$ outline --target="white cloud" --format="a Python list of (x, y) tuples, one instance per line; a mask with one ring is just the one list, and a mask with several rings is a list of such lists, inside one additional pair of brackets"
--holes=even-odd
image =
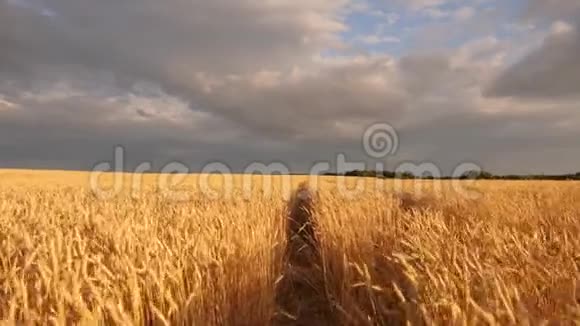
[(1, 94), (0, 95), (0, 111), (5, 110), (11, 110), (16, 108), (17, 106), (17, 104), (13, 103), (8, 100)]
[(355, 41), (366, 44), (371, 45), (375, 45), (389, 43), (400, 43), (401, 41), (399, 38), (391, 36), (371, 35), (361, 35), (356, 38)]
[(344, 11), (348, 13), (367, 13), (372, 10), (369, 4), (365, 1), (357, 1), (355, 2), (350, 2), (345, 6)]
[(535, 24), (527, 22), (512, 22), (505, 25), (505, 29), (510, 32), (523, 33), (529, 32), (534, 30), (537, 26)]
[(475, 14), (475, 9), (472, 7), (464, 7), (457, 9), (454, 13), (455, 20), (456, 19), (460, 21), (465, 21), (471, 19)]
[(466, 6), (454, 10), (438, 8), (439, 7), (428, 7), (422, 10), (422, 14), (427, 16), (433, 19), (445, 19), (450, 17), (457, 21), (466, 21), (472, 19), (475, 15), (475, 9), (472, 7)]
[(497, 68), (501, 68), (505, 63), (505, 58), (507, 54), (508, 46), (505, 41), (501, 41), (492, 36), (489, 36), (484, 38), (471, 41), (466, 43), (457, 50), (451, 58), (451, 63), (453, 67), (464, 67), (468, 66), (475, 67), (480, 67), (483, 73), (480, 77), (493, 75)]
[(423, 10), (429, 8), (438, 7), (450, 1), (448, 0), (405, 0), (406, 4), (413, 10)]
[(447, 10), (443, 10), (438, 8), (427, 8), (423, 10), (422, 9), (422, 13), (427, 16), (434, 19), (438, 19), (445, 18), (451, 16), (451, 12)]
[(390, 12), (386, 12), (382, 10), (373, 10), (369, 12), (370, 15), (381, 18), (383, 20), (389, 25), (393, 25), (397, 23), (400, 19), (400, 15), (396, 13)]
[(574, 26), (569, 23), (560, 20), (553, 23), (550, 30), (552, 34), (557, 35), (565, 34), (573, 32), (575, 30)]

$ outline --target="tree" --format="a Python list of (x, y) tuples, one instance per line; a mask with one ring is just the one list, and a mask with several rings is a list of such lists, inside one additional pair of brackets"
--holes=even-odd
[(468, 171), (462, 174), (463, 175), (459, 178), (462, 179), (492, 179), (494, 178), (493, 174), (490, 173), (485, 171), (471, 170), (473, 171)]
[(397, 177), (404, 179), (415, 179), (415, 175), (413, 173), (409, 172), (401, 172), (403, 173), (398, 173)]

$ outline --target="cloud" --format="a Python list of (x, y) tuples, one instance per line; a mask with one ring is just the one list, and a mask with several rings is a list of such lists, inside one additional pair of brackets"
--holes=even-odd
[[(101, 150), (119, 143), (138, 148), (142, 158), (149, 149), (151, 157), (168, 159), (201, 147), (211, 156), (210, 146), (245, 148), (247, 153), (269, 150), (273, 157), (277, 150), (264, 146), (265, 137), (277, 144), (305, 141), (313, 142), (328, 139), (350, 139), (349, 130), (360, 130), (374, 118), (393, 119), (404, 109), (403, 96), (393, 80), (392, 61), (388, 56), (368, 57), (322, 58), (319, 53), (342, 42), (337, 34), (345, 28), (339, 14), (341, 3), (336, 1), (280, 1), (267, 3), (252, 1), (174, 2), (162, 5), (155, 1), (99, 2), (84, 1), (48, 0), (44, 3), (59, 16), (54, 20), (38, 14), (36, 9), (0, 2), (0, 43), (5, 45), (0, 56), (0, 94), (20, 110), (13, 112), (1, 111), (3, 146), (13, 162), (23, 161), (43, 166), (46, 161), (60, 160), (64, 165), (85, 165), (97, 156), (78, 146), (71, 146), (69, 154), (59, 156), (49, 152), (53, 146), (81, 143)], [(11, 139), (20, 139), (18, 146), (12, 144)]]
[(5, 110), (11, 110), (16, 108), (17, 106), (16, 104), (11, 102), (7, 100), (4, 96), (0, 95), (0, 111)]
[[(265, 2), (248, 0), (242, 1), (173, 1), (161, 3), (151, 0), (131, 0), (122, 2), (77, 0), (45, 0), (45, 6), (56, 13), (59, 19), (52, 19), (38, 14), (37, 9), (0, 0), (0, 44), (4, 45), (0, 57), (0, 72), (5, 80), (21, 84), (21, 88), (32, 82), (37, 85), (62, 80), (88, 83), (95, 80), (94, 75), (109, 74), (111, 78), (94, 82), (105, 83), (111, 88), (103, 92), (128, 92), (135, 83), (145, 81), (153, 82), (171, 95), (183, 98), (205, 110), (226, 120), (236, 120), (249, 128), (254, 125), (252, 118), (243, 118), (241, 112), (255, 110), (276, 124), (277, 111), (271, 108), (245, 108), (233, 103), (211, 107), (202, 104), (221, 102), (213, 98), (221, 96), (209, 90), (225, 83), (232, 86), (231, 77), (239, 76), (243, 80), (265, 79), (262, 71), (283, 72), (287, 74), (296, 66), (306, 70), (313, 65), (312, 57), (324, 50), (341, 44), (338, 34), (346, 28), (342, 22), (339, 12), (346, 1), (317, 0), (313, 1), (283, 1)], [(260, 90), (250, 90), (258, 95)], [(43, 94), (47, 90), (35, 90)]]
[(355, 39), (355, 41), (370, 45), (374, 45), (388, 43), (400, 43), (401, 41), (399, 38), (392, 36), (368, 35), (361, 35)]
[(551, 30), (541, 46), (523, 59), (510, 67), (505, 71), (487, 89), (488, 96), (510, 96), (532, 98), (557, 98), (575, 96), (580, 96), (579, 84), (580, 86), (580, 33), (577, 28), (567, 23), (557, 21), (552, 25)]
[(526, 19), (530, 19), (534, 20), (541, 19), (548, 19), (548, 20), (569, 18), (573, 17), (577, 18), (580, 13), (580, 3), (576, 0), (529, 0), (527, 3), (527, 7), (524, 13)]
[(433, 19), (453, 18), (456, 21), (463, 22), (472, 19), (475, 15), (475, 8), (467, 6), (465, 6), (453, 10), (449, 9), (443, 9), (436, 7), (428, 7), (421, 11), (423, 14)]
[(469, 7), (465, 6), (467, 7), (462, 7), (458, 9), (454, 12), (454, 16), (456, 20), (463, 21), (468, 20), (472, 18), (475, 14), (475, 10), (473, 7)]
[(429, 8), (438, 7), (450, 1), (448, 0), (408, 0), (404, 2), (412, 9), (415, 10), (421, 10)]
[(379, 117), (386, 119), (395, 119), (404, 108), (404, 98), (398, 84), (393, 59), (384, 56), (374, 57), (351, 57), (319, 58), (317, 68), (311, 67), (307, 69), (297, 67), (289, 73), (262, 73), (219, 79), (219, 77), (211, 78), (215, 85), (206, 95), (206, 106), (230, 112), (236, 121), (240, 121), (252, 130), (284, 138), (336, 137), (336, 122), (345, 121), (354, 124), (363, 124)]
[(369, 11), (370, 16), (374, 16), (384, 20), (387, 26), (388, 25), (393, 25), (397, 23), (400, 19), (400, 15), (396, 13), (392, 12), (388, 12), (381, 10), (375, 10)]
[(99, 70), (107, 70), (131, 79), (155, 80), (162, 83), (164, 87), (185, 93), (195, 93), (195, 73), (202, 71), (217, 73), (246, 73), (261, 69), (288, 68), (289, 63), (307, 62), (313, 54), (327, 48), (341, 45), (336, 33), (346, 29), (338, 16), (338, 11), (343, 2), (325, 0), (260, 2), (247, 0), (233, 2), (224, 0), (210, 1), (179, 1), (161, 2), (150, 0), (131, 0), (122, 2), (78, 0), (45, 0), (45, 5), (58, 15), (58, 19), (51, 19), (37, 14), (36, 10), (10, 4), (4, 1), (0, 2), (0, 42), (4, 45), (0, 58), (0, 69), (11, 71), (35, 71), (39, 65), (60, 65), (63, 69), (78, 66)]
[[(336, 0), (227, 1), (133, 0), (118, 1), (60, 0), (0, 0), (0, 138), (0, 166), (78, 168), (86, 169), (103, 160), (110, 159), (114, 145), (125, 145), (129, 167), (140, 161), (154, 161), (158, 165), (178, 159), (198, 170), (207, 161), (220, 160), (238, 169), (253, 161), (284, 161), (296, 171), (306, 171), (312, 162), (332, 159), (337, 152), (349, 153), (351, 159), (367, 159), (360, 146), (364, 128), (376, 122), (389, 122), (401, 133), (401, 152), (394, 160), (432, 160), (449, 169), (466, 159), (502, 171), (526, 164), (531, 169), (557, 171), (574, 168), (570, 162), (551, 162), (544, 152), (573, 158), (579, 154), (577, 142), (580, 119), (572, 85), (578, 85), (575, 72), (578, 40), (574, 19), (558, 18), (544, 45), (514, 65), (506, 66), (514, 51), (513, 41), (500, 38), (490, 22), (501, 19), (496, 11), (473, 15), (471, 10), (440, 0), (404, 2), (414, 12), (394, 13)], [(395, 56), (386, 53), (370, 54), (368, 45), (398, 42), (398, 36), (363, 34), (358, 38), (362, 52), (352, 48), (342, 39), (347, 31), (352, 33), (348, 15), (363, 11), (393, 24), (399, 17), (419, 19), (422, 11), (447, 9), (463, 21), (427, 23), (420, 37), (396, 45), (405, 49)], [(538, 72), (550, 76), (551, 84), (539, 82)], [(538, 147), (525, 149), (527, 141), (533, 141)], [(487, 96), (483, 95), (487, 85), (495, 85)], [(459, 42), (447, 46), (450, 35)]]

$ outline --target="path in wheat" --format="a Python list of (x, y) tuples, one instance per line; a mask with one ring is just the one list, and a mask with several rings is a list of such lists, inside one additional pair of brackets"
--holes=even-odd
[(337, 321), (333, 315), (330, 304), (325, 292), (320, 250), (316, 230), (316, 223), (312, 215), (315, 194), (305, 185), (301, 185), (294, 195), (288, 206), (286, 234), (287, 238), (287, 246), (285, 256), (285, 266), (282, 277), (278, 284), (276, 300), (279, 308), (273, 325), (336, 325)]

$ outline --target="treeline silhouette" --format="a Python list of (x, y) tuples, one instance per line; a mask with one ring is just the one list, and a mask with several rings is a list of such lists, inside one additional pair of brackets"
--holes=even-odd
[(452, 179), (457, 179), (496, 180), (551, 180), (555, 181), (574, 180), (580, 180), (580, 172), (575, 174), (547, 175), (542, 174), (540, 175), (518, 175), (514, 174), (508, 175), (497, 175), (484, 171), (469, 171), (459, 176), (455, 177), (451, 176), (435, 177), (431, 175), (415, 175), (411, 172), (376, 171), (360, 170), (355, 170), (342, 173), (326, 173), (323, 175), (332, 176), (361, 177), (367, 177), (393, 179), (424, 179), (428, 180), (437, 179), (447, 180)]

